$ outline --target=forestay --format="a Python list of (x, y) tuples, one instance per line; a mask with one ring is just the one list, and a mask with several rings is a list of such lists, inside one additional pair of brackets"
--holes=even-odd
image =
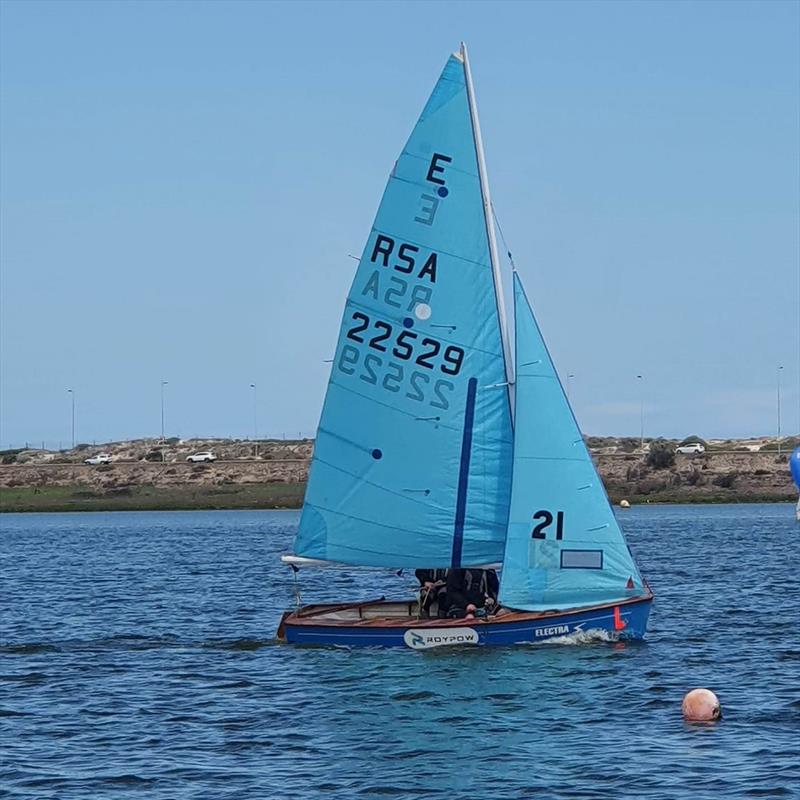
[(619, 600), (645, 594), (642, 579), (622, 534), (569, 405), (519, 279), (515, 273), (514, 284), (516, 323), (516, 408), (513, 479), (510, 516), (500, 593), (501, 604), (514, 608), (533, 611), (570, 608)]
[(482, 564), (501, 560), (508, 516), (512, 439), (509, 397), (477, 154), (463, 55), (451, 56), (391, 175), (348, 296), (319, 428), (295, 551), (300, 556), (357, 565), (404, 567), (439, 567)]

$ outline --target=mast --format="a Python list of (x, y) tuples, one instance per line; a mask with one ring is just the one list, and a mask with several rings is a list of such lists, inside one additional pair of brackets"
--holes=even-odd
[(460, 57), (464, 65), (467, 93), (477, 159), (484, 212), (494, 283), (496, 300), (501, 331), (501, 336), (508, 389), (509, 402), (511, 406), (513, 423), (514, 409), (513, 398), (514, 371), (509, 340), (508, 329), (500, 263), (494, 227), (491, 201), (480, 127), (466, 45), (462, 42), (460, 48)]

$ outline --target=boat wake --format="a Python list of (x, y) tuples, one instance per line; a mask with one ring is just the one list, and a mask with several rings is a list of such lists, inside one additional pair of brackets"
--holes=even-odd
[(580, 629), (567, 634), (546, 639), (546, 640), (533, 642), (534, 645), (582, 645), (595, 644), (599, 642), (606, 643), (615, 643), (620, 641), (623, 637), (620, 633), (612, 632), (601, 629), (592, 629), (586, 630)]

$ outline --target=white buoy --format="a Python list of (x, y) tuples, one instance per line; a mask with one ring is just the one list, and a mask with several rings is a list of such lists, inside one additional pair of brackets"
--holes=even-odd
[(628, 500), (626, 499), (622, 499), (619, 504), (620, 507), (625, 509), (630, 508), (630, 504)]

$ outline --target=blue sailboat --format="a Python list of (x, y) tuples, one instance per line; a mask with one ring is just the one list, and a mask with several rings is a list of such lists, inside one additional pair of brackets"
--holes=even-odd
[(517, 274), (513, 275), (515, 347), (512, 352), (482, 143), (466, 47), (450, 57), (391, 174), (347, 299), (316, 442), (294, 553), (283, 559), (293, 567), (346, 565), (383, 568), (501, 568), (499, 611), (481, 619), (423, 619), (418, 599), (301, 606), (284, 614), (277, 635), (290, 643), (411, 647), (416, 649), (457, 644), (496, 645), (531, 643), (568, 635), (598, 632), (611, 637), (642, 638), (653, 598), (625, 542), (571, 410)]

